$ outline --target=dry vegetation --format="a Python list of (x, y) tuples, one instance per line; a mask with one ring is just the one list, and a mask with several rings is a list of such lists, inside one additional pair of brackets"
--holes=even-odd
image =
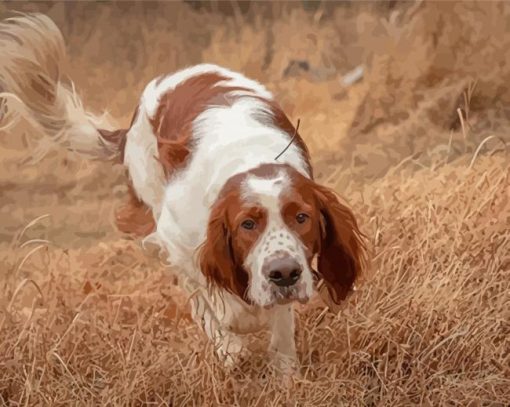
[[(209, 3), (120, 3), (0, 3), (0, 16), (11, 9), (44, 11), (60, 25), (69, 47), (69, 73), (87, 103), (98, 110), (107, 108), (122, 125), (128, 122), (142, 87), (156, 75), (202, 61), (220, 63), (259, 79), (274, 91), (294, 121), (301, 117), (301, 130), (311, 149), (319, 178), (342, 194), (358, 214), (373, 250), (373, 267), (356, 294), (336, 313), (327, 308), (320, 298), (299, 309), (297, 340), (303, 375), (286, 387), (265, 365), (264, 338), (250, 338), (254, 357), (234, 372), (226, 372), (214, 358), (205, 338), (190, 320), (186, 301), (159, 260), (142, 251), (139, 243), (114, 231), (112, 211), (124, 196), (123, 171), (106, 164), (87, 162), (59, 151), (35, 165), (21, 164), (29, 153), (23, 133), (0, 133), (0, 403), (7, 405), (287, 405), (421, 405), (504, 406), (510, 404), (510, 159), (505, 148), (510, 139), (510, 62), (510, 4), (493, 2), (357, 3)], [(349, 87), (341, 86), (343, 75), (360, 64), (365, 66), (365, 78)]]

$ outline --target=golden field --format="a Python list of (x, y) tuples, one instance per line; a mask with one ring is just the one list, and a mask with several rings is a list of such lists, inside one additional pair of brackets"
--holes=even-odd
[[(302, 374), (285, 383), (267, 364), (265, 334), (248, 338), (253, 356), (233, 371), (226, 371), (215, 358), (210, 344), (189, 317), (188, 305), (172, 274), (153, 253), (143, 251), (139, 241), (116, 232), (113, 212), (127, 194), (122, 166), (87, 161), (58, 149), (38, 162), (30, 162), (33, 141), (23, 128), (0, 130), (0, 405), (69, 405), (410, 406), (506, 406), (510, 404), (510, 149), (510, 3), (498, 2), (235, 2), (75, 2), (0, 3), (0, 17), (12, 16), (13, 10), (46, 12), (62, 30), (68, 49), (67, 73), (87, 106), (98, 113), (107, 110), (120, 126), (127, 126), (144, 85), (152, 78), (200, 62), (218, 63), (257, 79), (272, 90), (293, 122), (301, 119), (300, 130), (310, 148), (318, 180), (335, 188), (354, 210), (370, 243), (372, 264), (353, 296), (339, 309), (330, 309), (320, 297), (297, 309), (297, 342)], [(350, 72), (363, 66), (362, 79), (345, 85)]]

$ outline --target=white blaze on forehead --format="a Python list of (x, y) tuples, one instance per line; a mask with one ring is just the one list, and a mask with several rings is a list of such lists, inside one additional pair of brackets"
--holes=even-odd
[(270, 211), (279, 210), (279, 198), (282, 192), (290, 186), (290, 180), (287, 175), (282, 172), (280, 172), (270, 178), (264, 177), (258, 177), (253, 175), (247, 178), (243, 184), (242, 193), (243, 198), (247, 201), (255, 201)]

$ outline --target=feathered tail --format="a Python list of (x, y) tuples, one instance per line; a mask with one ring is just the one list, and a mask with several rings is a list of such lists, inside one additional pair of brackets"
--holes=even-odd
[(61, 32), (51, 19), (44, 15), (33, 13), (5, 19), (0, 24), (0, 131), (12, 133), (22, 121), (30, 126), (30, 135), (37, 139), (37, 148), (32, 154), (34, 159), (39, 159), (58, 145), (90, 158), (112, 159), (120, 153), (120, 145), (119, 134), (105, 130), (113, 128), (105, 116), (95, 116), (85, 109), (71, 82), (63, 83), (61, 70), (65, 57), (65, 45)]

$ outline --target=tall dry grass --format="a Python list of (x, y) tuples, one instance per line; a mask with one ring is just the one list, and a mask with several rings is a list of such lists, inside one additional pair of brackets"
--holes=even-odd
[[(68, 71), (87, 104), (99, 112), (106, 108), (122, 125), (128, 122), (141, 90), (156, 75), (203, 61), (220, 63), (261, 80), (276, 94), (293, 120), (300, 118), (304, 138), (311, 148), (318, 178), (338, 191), (352, 205), (371, 243), (374, 265), (355, 295), (339, 309), (329, 309), (319, 296), (298, 310), (297, 344), (303, 375), (286, 386), (266, 365), (265, 334), (248, 338), (253, 357), (233, 372), (225, 371), (213, 356), (209, 343), (189, 319), (187, 303), (172, 276), (152, 254), (141, 251), (140, 244), (117, 233), (112, 225), (113, 211), (125, 195), (123, 169), (84, 161), (59, 151), (35, 166), (21, 165), (30, 148), (22, 126), (14, 133), (0, 133), (0, 399), (4, 405), (351, 405), (508, 405), (510, 401), (510, 186), (507, 148), (509, 124), (508, 107), (510, 66), (505, 58), (509, 43), (510, 6), (499, 2), (277, 3), (149, 3), (5, 3), (0, 4), (0, 16), (11, 9), (44, 11), (59, 24), (68, 45)], [(363, 79), (349, 87), (342, 86), (342, 77), (359, 65), (366, 67)]]

